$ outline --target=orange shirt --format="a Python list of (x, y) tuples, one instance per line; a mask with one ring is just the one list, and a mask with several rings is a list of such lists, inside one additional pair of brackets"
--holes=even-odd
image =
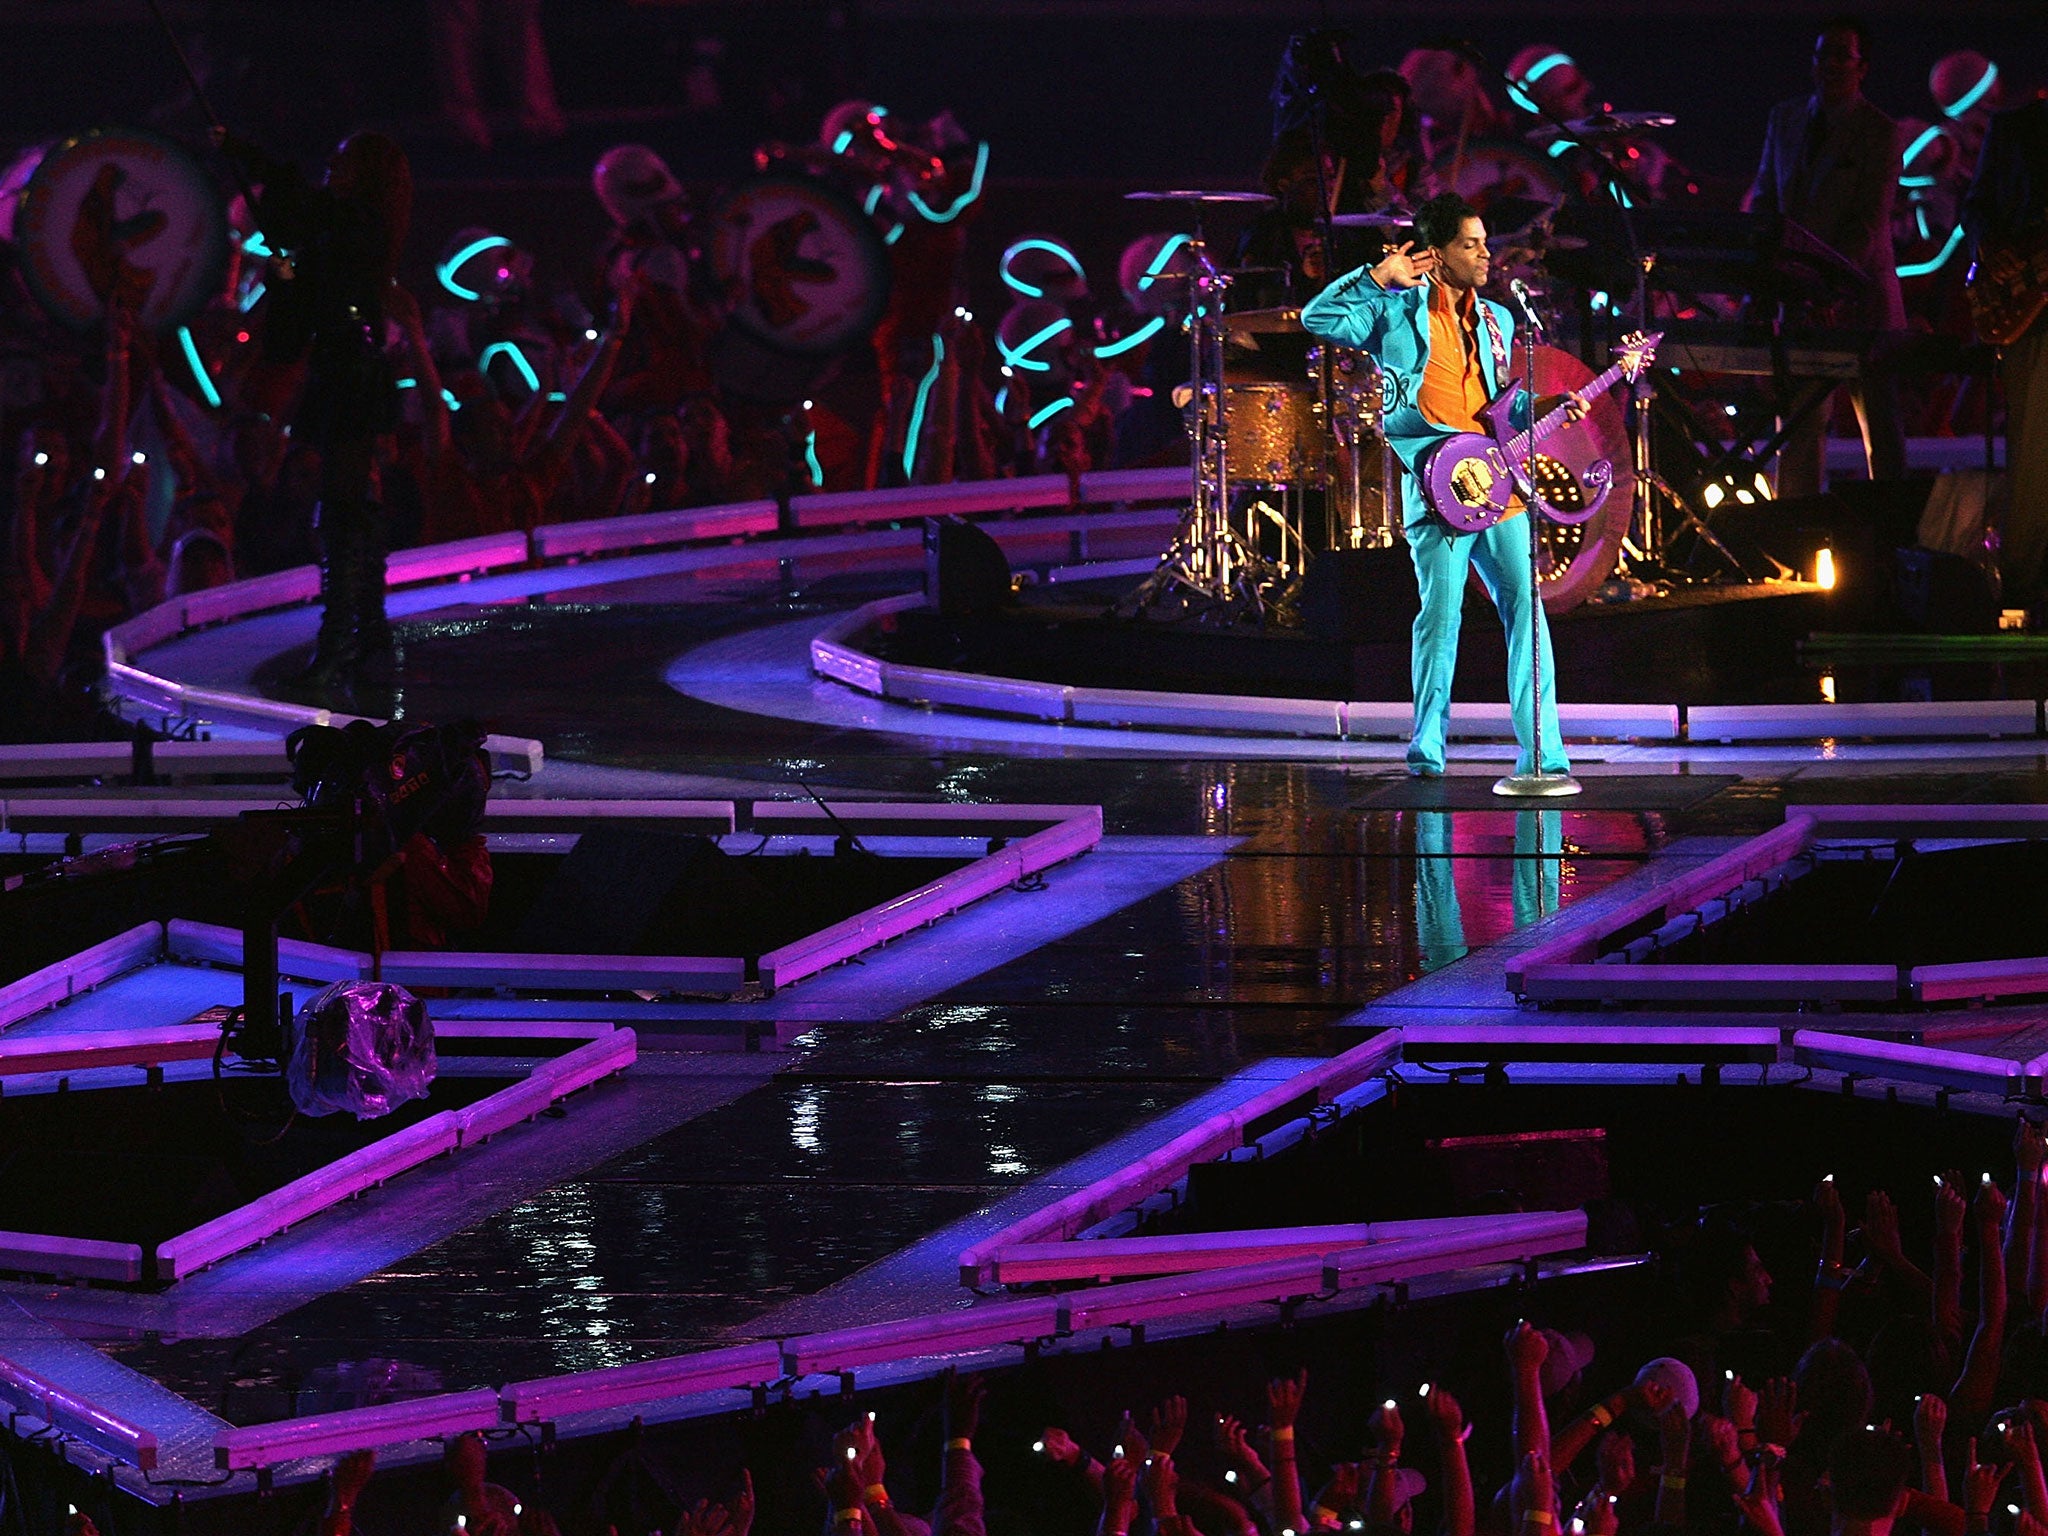
[(1450, 287), (1433, 281), (1429, 286), (1430, 349), (1417, 397), (1418, 408), (1429, 421), (1460, 431), (1484, 432), (1475, 415), (1490, 399), (1480, 354), (1480, 319), (1475, 295), (1468, 289), (1454, 301)]
[[(1490, 399), (1480, 351), (1483, 322), (1474, 293), (1468, 289), (1455, 301), (1448, 286), (1433, 281), (1429, 286), (1430, 350), (1417, 396), (1417, 406), (1426, 419), (1451, 429), (1487, 435), (1476, 414)], [(1502, 520), (1519, 514), (1525, 507), (1518, 495), (1512, 497)]]

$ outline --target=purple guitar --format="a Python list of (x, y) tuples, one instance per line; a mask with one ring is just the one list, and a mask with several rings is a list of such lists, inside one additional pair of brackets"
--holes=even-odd
[[(1442, 521), (1458, 532), (1478, 532), (1501, 520), (1516, 496), (1556, 522), (1574, 524), (1587, 521), (1599, 511), (1612, 487), (1612, 465), (1598, 459), (1585, 471), (1582, 484), (1558, 461), (1535, 453), (1536, 446), (1568, 424), (1568, 409), (1560, 404), (1523, 433), (1513, 433), (1510, 423), (1511, 408), (1522, 386), (1519, 378), (1510, 378), (1504, 388), (1476, 415), (1490, 435), (1458, 433), (1429, 450), (1418, 471), (1428, 505)], [(1638, 333), (1625, 337), (1615, 351), (1616, 363), (1575, 392), (1589, 401), (1624, 380), (1632, 384), (1652, 362), (1662, 333)], [(1535, 473), (1532, 485), (1528, 469), (1533, 457)], [(1579, 504), (1558, 506), (1558, 500)]]

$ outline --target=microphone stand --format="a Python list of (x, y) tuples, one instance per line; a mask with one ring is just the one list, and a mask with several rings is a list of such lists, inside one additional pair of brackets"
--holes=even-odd
[[(1531, 770), (1504, 776), (1493, 784), (1493, 794), (1514, 798), (1550, 798), (1581, 794), (1584, 785), (1568, 772), (1547, 773), (1543, 767), (1542, 698), (1543, 669), (1541, 652), (1545, 618), (1540, 583), (1541, 537), (1539, 521), (1544, 503), (1535, 483), (1536, 347), (1542, 324), (1533, 308), (1519, 291), (1515, 296), (1523, 312), (1526, 368), (1522, 387), (1529, 402), (1529, 425), (1523, 429), (1523, 453), (1519, 473), (1529, 537), (1530, 567), (1530, 660), (1532, 691)], [(1517, 471), (1510, 452), (1509, 468), (1512, 475)]]
[[(1544, 122), (1590, 157), (1617, 206), (1628, 249), (1633, 281), (1637, 327), (1645, 331), (1652, 329), (1646, 280), (1657, 258), (1641, 249), (1630, 200), (1617, 164), (1602, 149), (1572, 138), (1570, 126), (1525, 89), (1504, 69), (1497, 69), (1473, 44), (1460, 42), (1454, 50), (1516, 91)], [(1648, 566), (1658, 565), (1662, 551), (1654, 498), (1657, 481), (1652, 463), (1649, 391), (1653, 386), (1647, 369), (1630, 384), (1629, 421), (1634, 482), (1629, 529), (1623, 540), (1621, 567), (1630, 574), (1630, 556)], [(1642, 540), (1640, 548), (1631, 546), (1634, 536)]]

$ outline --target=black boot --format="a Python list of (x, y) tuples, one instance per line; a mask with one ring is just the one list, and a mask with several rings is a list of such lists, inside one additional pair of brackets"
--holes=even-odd
[(367, 505), (365, 523), (356, 547), (356, 572), (352, 594), (355, 604), (356, 669), (358, 678), (379, 686), (388, 686), (394, 678), (396, 665), (391, 628), (386, 612), (387, 572), (386, 518), (382, 506), (374, 502)]
[(322, 543), (321, 580), (323, 610), (310, 663), (292, 679), (295, 687), (329, 701), (345, 694), (359, 656), (356, 589), (359, 558), (348, 519), (328, 515), (329, 509), (323, 506), (315, 513)]

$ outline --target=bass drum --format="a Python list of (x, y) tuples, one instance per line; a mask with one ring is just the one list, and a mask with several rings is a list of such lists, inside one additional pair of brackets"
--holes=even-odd
[(888, 250), (869, 219), (850, 198), (820, 179), (786, 175), (764, 177), (739, 187), (711, 210), (707, 248), (720, 287), (734, 301), (728, 322), (775, 352), (814, 357), (834, 353), (866, 340), (886, 306), (891, 278)]
[[(1546, 613), (1560, 613), (1588, 599), (1614, 572), (1628, 528), (1634, 502), (1635, 482), (1622, 397), (1612, 390), (1594, 400), (1588, 417), (1572, 429), (1572, 459), (1581, 464), (1603, 457), (1612, 465), (1613, 487), (1601, 510), (1585, 523), (1567, 526), (1542, 518), (1539, 575)], [(1579, 389), (1594, 378), (1594, 372), (1575, 355), (1549, 345), (1536, 346), (1535, 391), (1540, 397)]]
[[(223, 284), (229, 221), (213, 181), (181, 148), (154, 135), (127, 129), (88, 132), (62, 142), (41, 158), (20, 194), (11, 229), (22, 271), (32, 293), (55, 320), (78, 331), (91, 328), (105, 316), (109, 296), (117, 289), (131, 297), (141, 326), (160, 333), (188, 321)], [(22, 168), (19, 161), (7, 180), (14, 181)]]

